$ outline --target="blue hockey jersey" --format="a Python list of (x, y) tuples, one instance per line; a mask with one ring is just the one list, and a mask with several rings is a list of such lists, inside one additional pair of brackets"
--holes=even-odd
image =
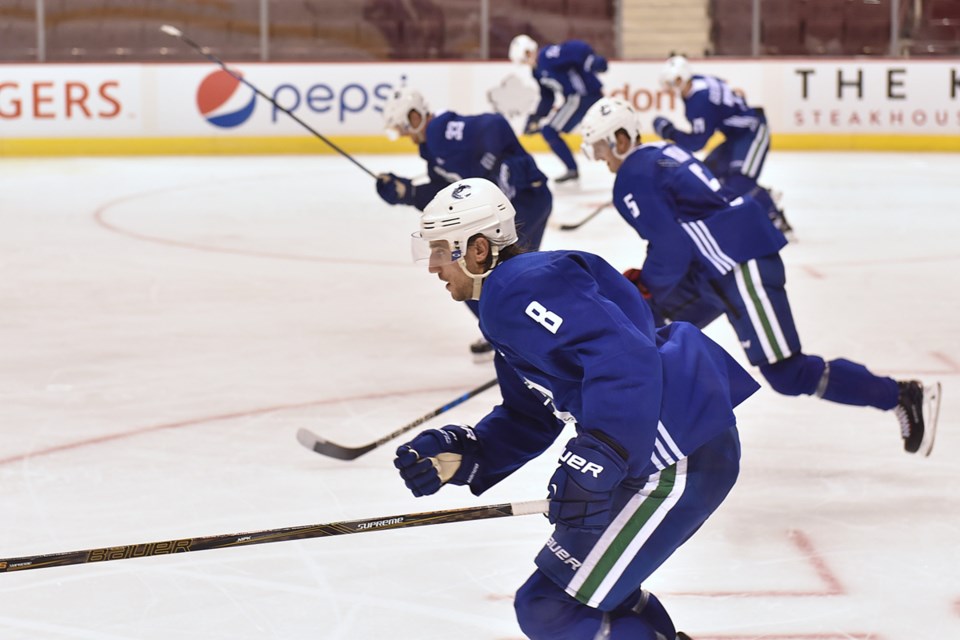
[(736, 265), (754, 258), (777, 253), (786, 243), (785, 237), (771, 222), (764, 207), (749, 197), (727, 198), (719, 182), (699, 160), (675, 144), (664, 142), (654, 142), (635, 147), (625, 159), (616, 176), (613, 192), (613, 201), (620, 215), (648, 242), (646, 258), (642, 268), (642, 276), (654, 299), (666, 299), (695, 263), (701, 264), (710, 278), (729, 273)]
[(533, 73), (541, 88), (541, 99), (532, 117), (539, 119), (547, 115), (553, 106), (556, 93), (566, 97), (575, 94), (583, 96), (600, 96), (602, 92), (602, 84), (595, 74), (607, 71), (607, 62), (605, 58), (595, 53), (588, 43), (578, 40), (570, 40), (560, 44), (548, 45), (540, 50)]
[(734, 92), (728, 84), (716, 77), (695, 75), (691, 79), (691, 93), (684, 98), (685, 115), (691, 126), (691, 132), (675, 131), (670, 135), (678, 145), (691, 152), (701, 150), (718, 129), (729, 141), (745, 135), (753, 135), (760, 123), (765, 122), (765, 117), (756, 110), (748, 106), (742, 97)]
[(426, 127), (426, 141), (419, 146), (420, 156), (427, 161), (430, 183), (423, 185), (417, 185), (414, 192), (414, 206), (422, 210), (442, 188), (458, 180), (477, 177), (492, 180), (512, 201), (517, 193), (533, 186), (540, 186), (546, 183), (546, 176), (539, 170), (534, 160), (521, 145), (508, 121), (501, 114), (484, 114), (464, 117), (448, 110), (434, 116)]
[(480, 327), (497, 351), (496, 366), (504, 401), (476, 424), (475, 430), (482, 448), (479, 472), (469, 486), (477, 495), (544, 451), (557, 438), (565, 423), (575, 423), (577, 429), (603, 432), (624, 448), (631, 477), (643, 477), (667, 467), (735, 424), (734, 408), (758, 389), (756, 382), (724, 351), (692, 325), (680, 322), (655, 331), (652, 314), (635, 287), (601, 257), (573, 250), (519, 254), (495, 268), (485, 282), (480, 299)]

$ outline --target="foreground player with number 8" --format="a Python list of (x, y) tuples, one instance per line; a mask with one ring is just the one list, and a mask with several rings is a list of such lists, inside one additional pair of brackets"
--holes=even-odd
[(514, 601), (520, 626), (531, 639), (590, 640), (605, 632), (610, 639), (672, 640), (683, 638), (656, 597), (640, 585), (699, 528), (730, 492), (739, 472), (740, 446), (733, 409), (758, 389), (757, 383), (724, 351), (692, 325), (681, 322), (656, 330), (652, 313), (635, 287), (601, 257), (578, 251), (524, 252), (517, 248), (513, 205), (491, 181), (469, 178), (444, 188), (425, 209), (413, 241), (414, 255), (439, 277), (454, 301), (479, 300), (480, 329), (497, 351), (495, 363), (504, 401), (472, 427), (453, 425), (426, 431), (398, 448), (395, 464), (409, 489), (418, 497), (434, 493), (445, 484), (467, 485), (477, 496), (546, 450), (568, 424), (576, 428), (548, 482), (549, 520), (556, 527), (536, 558), (537, 570), (519, 590)]

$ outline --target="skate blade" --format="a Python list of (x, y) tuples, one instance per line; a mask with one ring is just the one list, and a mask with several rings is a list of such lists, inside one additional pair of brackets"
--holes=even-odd
[(935, 439), (936, 433), (941, 401), (941, 384), (938, 382), (932, 385), (924, 387), (923, 409), (924, 417), (924, 434), (919, 448), (917, 453), (926, 457), (931, 454)]

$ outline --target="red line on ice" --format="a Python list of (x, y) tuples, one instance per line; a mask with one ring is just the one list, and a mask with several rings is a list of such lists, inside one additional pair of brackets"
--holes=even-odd
[(0, 458), (0, 466), (38, 457), (133, 437), (166, 429), (174, 429), (200, 425), (207, 423), (266, 414), (280, 411), (339, 403), (409, 395), (415, 393), (425, 393), (459, 391), (460, 387), (442, 387), (407, 391), (383, 392), (347, 397), (342, 397), (265, 407), (158, 424), (56, 445), (28, 452)]

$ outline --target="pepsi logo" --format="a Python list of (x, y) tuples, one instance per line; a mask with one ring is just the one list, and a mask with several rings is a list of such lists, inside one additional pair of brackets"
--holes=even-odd
[(252, 114), (255, 106), (256, 92), (225, 70), (217, 70), (206, 76), (199, 85), (196, 96), (198, 109), (202, 116), (212, 125), (223, 128), (230, 128), (238, 126), (247, 120)]

